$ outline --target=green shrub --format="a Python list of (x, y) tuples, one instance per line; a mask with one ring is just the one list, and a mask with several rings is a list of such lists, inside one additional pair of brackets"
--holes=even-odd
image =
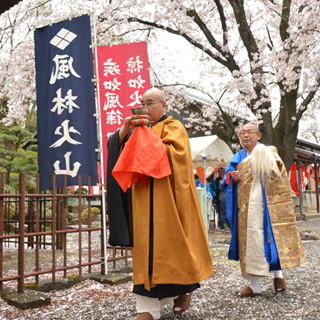
[[(84, 209), (86, 210), (82, 211), (81, 216), (81, 220), (82, 224), (88, 224), (88, 209)], [(91, 217), (95, 217), (100, 215), (100, 211), (99, 208), (95, 207), (92, 207), (91, 210)]]
[[(72, 207), (72, 211), (71, 212), (75, 214), (78, 214), (79, 206), (80, 205), (76, 205)], [(88, 205), (86, 204), (81, 204), (81, 210), (83, 211), (88, 208)]]

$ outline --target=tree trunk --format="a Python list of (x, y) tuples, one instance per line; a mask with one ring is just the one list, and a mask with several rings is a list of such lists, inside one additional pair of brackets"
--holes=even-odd
[(284, 162), (287, 171), (289, 171), (292, 163), (294, 159), (296, 139), (297, 139), (299, 125), (299, 119), (295, 119), (296, 115), (296, 103), (297, 99), (296, 92), (292, 91), (286, 93), (281, 99), (281, 103), (280, 114), (279, 119), (276, 126), (273, 131), (274, 137), (274, 144), (278, 149), (279, 155)]

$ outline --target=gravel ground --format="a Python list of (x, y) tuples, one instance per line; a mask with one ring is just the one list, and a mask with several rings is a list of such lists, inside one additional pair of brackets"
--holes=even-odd
[[(180, 316), (174, 316), (171, 308), (167, 307), (162, 310), (162, 320), (181, 319), (300, 319), (320, 319), (320, 289), (319, 285), (320, 273), (320, 241), (302, 241), (307, 259), (302, 267), (290, 269), (284, 272), (289, 289), (283, 294), (275, 293), (273, 287), (273, 277), (263, 278), (260, 283), (262, 290), (262, 296), (251, 298), (243, 298), (235, 296), (234, 292), (243, 288), (248, 284), (241, 276), (239, 263), (227, 260), (227, 253), (231, 233), (227, 230), (209, 230), (209, 245), (214, 267), (214, 274), (209, 278), (201, 283), (201, 288), (194, 293), (190, 307), (186, 313)], [(131, 292), (132, 288), (132, 283), (115, 286), (102, 285), (93, 281), (88, 280), (67, 290), (48, 293), (52, 300), (51, 306), (30, 310), (20, 310), (10, 306), (0, 299), (0, 319), (98, 319), (134, 319), (138, 316), (135, 311), (135, 301), (134, 296)], [(312, 231), (320, 236), (320, 218), (308, 221), (297, 221), (300, 231)]]

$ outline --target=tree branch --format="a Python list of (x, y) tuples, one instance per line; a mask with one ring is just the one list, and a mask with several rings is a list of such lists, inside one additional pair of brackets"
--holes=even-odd
[(279, 28), (281, 39), (284, 42), (290, 36), (287, 30), (288, 30), (289, 24), (290, 10), (291, 4), (291, 0), (283, 0), (282, 12), (280, 26)]
[(187, 40), (193, 46), (198, 48), (204, 52), (212, 58), (221, 64), (228, 68), (228, 62), (220, 57), (216, 55), (214, 55), (210, 49), (204, 48), (204, 46), (198, 42), (194, 40), (189, 36), (183, 32), (181, 34), (179, 30), (175, 30), (169, 27), (166, 27), (162, 25), (157, 23), (144, 20), (137, 18), (129, 17), (128, 20), (130, 22), (137, 22), (143, 24), (148, 25), (155, 28), (165, 30), (170, 33), (181, 36)]
[[(203, 33), (213, 48), (215, 48), (227, 61), (228, 62), (224, 65), (232, 72), (235, 70), (239, 70), (240, 69), (236, 62), (231, 54), (226, 52), (222, 50), (221, 46), (219, 45), (218, 44), (216, 40), (206, 25), (199, 16), (195, 9), (194, 9), (186, 11), (188, 16), (193, 18), (195, 23), (196, 23)], [(215, 0), (215, 1), (217, 5), (221, 21), (223, 32), (224, 45), (225, 44), (227, 44), (227, 30), (226, 21), (222, 7), (219, 0)]]
[(221, 6), (220, 0), (214, 0), (218, 9), (219, 14), (221, 22), (223, 33), (223, 43), (224, 45), (228, 44), (227, 31), (226, 17), (225, 17), (222, 5)]
[(254, 37), (249, 26), (246, 18), (245, 11), (243, 5), (243, 1), (231, 0), (229, 0), (229, 2), (233, 8), (234, 13), (238, 26), (238, 30), (241, 38), (247, 50), (248, 56), (250, 61), (253, 61), (253, 53), (258, 53), (259, 51)]
[(317, 82), (318, 86), (318, 90), (310, 92), (309, 93), (306, 98), (305, 98), (301, 104), (299, 109), (297, 113), (297, 120), (300, 120), (303, 114), (307, 109), (308, 106), (318, 91), (320, 86), (320, 77), (318, 77)]
[(270, 35), (269, 29), (267, 26), (266, 28), (268, 36), (271, 46), (271, 48), (269, 48), (271, 52), (272, 48), (274, 48), (274, 45), (272, 39)]

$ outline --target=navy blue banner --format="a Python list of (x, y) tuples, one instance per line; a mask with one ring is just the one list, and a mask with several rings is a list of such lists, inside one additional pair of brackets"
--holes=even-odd
[(82, 185), (88, 185), (88, 177), (90, 176), (92, 185), (98, 184), (97, 155), (95, 151), (97, 147), (97, 136), (96, 121), (94, 117), (95, 109), (95, 100), (93, 78), (93, 59), (91, 45), (90, 17), (86, 15), (37, 29), (35, 33), (36, 83), (37, 88), (38, 156), (40, 179), (40, 190), (52, 189), (52, 175), (56, 174), (57, 182), (56, 187), (62, 187), (65, 174), (68, 178), (68, 186), (78, 185), (78, 176), (81, 176)]

